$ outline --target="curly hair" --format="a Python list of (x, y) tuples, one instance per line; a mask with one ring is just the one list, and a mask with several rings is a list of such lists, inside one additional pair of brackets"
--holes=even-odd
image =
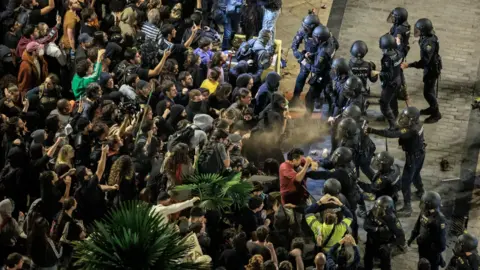
[(120, 185), (122, 180), (123, 179), (130, 181), (134, 178), (135, 171), (134, 168), (134, 164), (130, 156), (126, 155), (122, 155), (115, 161), (110, 171), (110, 173), (108, 181), (108, 185), (114, 186), (115, 184)]
[(246, 266), (246, 270), (262, 270), (263, 268), (263, 258), (261, 255), (257, 254), (257, 255), (252, 256), (250, 260), (249, 261), (248, 265)]
[(183, 143), (179, 143), (173, 147), (171, 151), (171, 154), (166, 162), (165, 167), (166, 172), (175, 175), (177, 168), (178, 165), (183, 164), (191, 164), (191, 162), (189, 156), (189, 148), (187, 144)]

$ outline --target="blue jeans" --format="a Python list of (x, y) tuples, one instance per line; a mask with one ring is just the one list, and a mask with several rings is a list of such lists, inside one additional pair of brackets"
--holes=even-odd
[(276, 22), (280, 14), (280, 10), (274, 11), (266, 9), (264, 9), (264, 14), (262, 26), (262, 30), (270, 30), (272, 34), (270, 43), (273, 44), (275, 39), (274, 31), (275, 29)]
[(421, 169), (422, 169), (425, 157), (425, 151), (419, 151), (415, 153), (406, 153), (406, 161), (404, 166), (401, 180), (402, 186), (402, 191), (405, 204), (411, 204), (411, 183), (415, 186), (418, 191), (423, 191), (423, 185), (420, 173)]
[(310, 73), (310, 71), (306, 66), (302, 65), (301, 64), (301, 68), (296, 80), (294, 91), (294, 95), (295, 97), (299, 97), (301, 95), (301, 91), (302, 92), (307, 79)]
[(225, 16), (224, 27), (224, 32), (222, 46), (222, 50), (229, 50), (231, 46), (230, 42), (233, 38), (239, 26), (240, 20), (240, 15), (239, 13), (231, 12), (233, 13), (229, 13)]

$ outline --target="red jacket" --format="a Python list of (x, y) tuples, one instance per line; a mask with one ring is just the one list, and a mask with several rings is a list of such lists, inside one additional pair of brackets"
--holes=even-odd
[(41, 77), (38, 76), (39, 72), (33, 62), (33, 57), (27, 52), (25, 50), (22, 56), (22, 61), (19, 70), (18, 76), (17, 78), (19, 90), (23, 97), (27, 91), (41, 84), (46, 78), (48, 74), (48, 65), (43, 57), (38, 57), (39, 62), (41, 67)]

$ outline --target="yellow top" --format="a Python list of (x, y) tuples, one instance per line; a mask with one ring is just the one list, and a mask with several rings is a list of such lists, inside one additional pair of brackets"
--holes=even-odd
[(209, 89), (208, 90), (211, 95), (212, 94), (215, 92), (219, 84), (219, 82), (214, 82), (209, 79), (205, 79), (202, 83), (200, 87), (201, 88)]

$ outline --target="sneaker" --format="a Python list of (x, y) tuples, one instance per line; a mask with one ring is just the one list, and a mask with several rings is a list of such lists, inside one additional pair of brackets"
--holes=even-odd
[(442, 117), (443, 116), (439, 113), (441, 112), (436, 112), (438, 113), (433, 114), (429, 117), (425, 119), (424, 123), (429, 124), (438, 122)]
[(410, 204), (407, 204), (402, 207), (402, 208), (397, 211), (397, 217), (410, 217), (412, 214), (412, 208)]
[(430, 107), (425, 109), (420, 110), (420, 115), (430, 115), (434, 113), (434, 109)]

